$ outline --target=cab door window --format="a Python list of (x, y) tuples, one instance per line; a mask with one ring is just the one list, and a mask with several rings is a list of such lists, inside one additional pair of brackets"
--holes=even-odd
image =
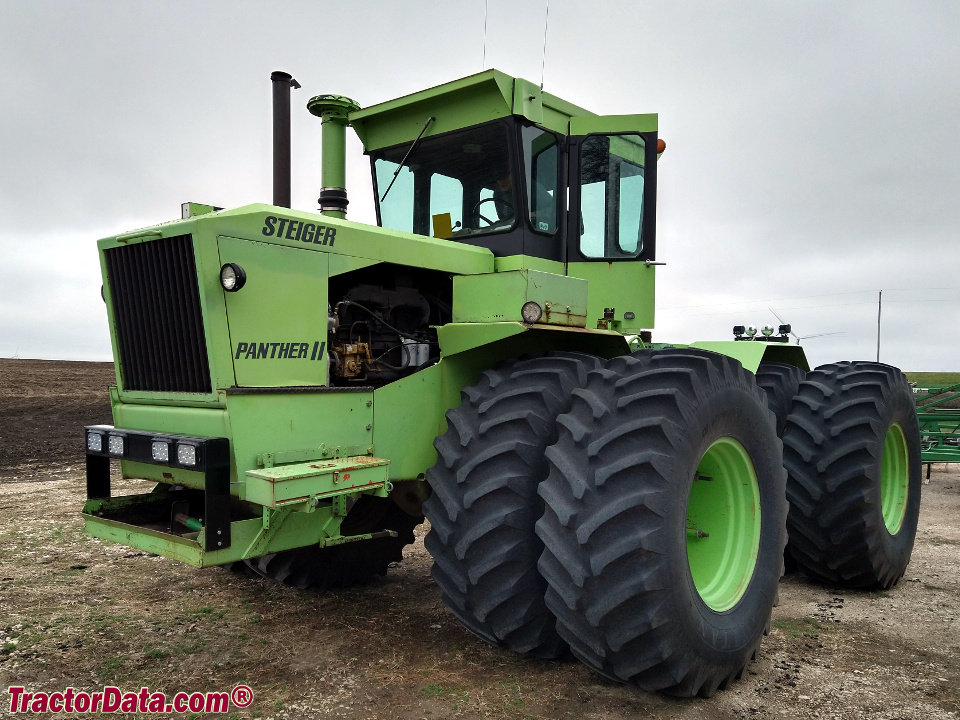
[(580, 150), (580, 252), (588, 258), (623, 259), (637, 257), (643, 248), (641, 232), (642, 228), (644, 185), (644, 139), (638, 134), (620, 135), (590, 135), (582, 142)]
[(531, 228), (536, 232), (553, 235), (557, 230), (559, 209), (558, 197), (559, 177), (559, 146), (556, 136), (537, 127), (529, 126), (521, 128), (524, 163), (524, 178), (528, 205), (528, 215)]

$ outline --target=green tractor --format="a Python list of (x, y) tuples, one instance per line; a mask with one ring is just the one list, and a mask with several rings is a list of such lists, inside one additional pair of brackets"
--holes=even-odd
[[(85, 428), (87, 493), (83, 514), (88, 534), (201, 567), (227, 565), (300, 587), (336, 588), (386, 573), (425, 516), (431, 524), (425, 541), (445, 603), (465, 627), (491, 644), (539, 657), (556, 658), (568, 651), (609, 678), (678, 695), (710, 695), (744, 673), (770, 621), (786, 552), (804, 572), (833, 585), (888, 588), (902, 576), (911, 554), (920, 500), (920, 439), (911, 391), (899, 369), (877, 363), (843, 362), (809, 370), (803, 351), (781, 333), (736, 330), (733, 340), (653, 347), (657, 163), (664, 150), (655, 114), (599, 116), (545, 92), (535, 84), (492, 70), (364, 109), (344, 96), (318, 95), (307, 106), (322, 122), (322, 186), (319, 213), (290, 210), (289, 74), (274, 73), (274, 202), (230, 209), (187, 203), (177, 221), (102, 239), (98, 245), (118, 383), (110, 391), (114, 425)], [(350, 125), (370, 156), (378, 225), (346, 221), (345, 134)], [(111, 496), (111, 461), (118, 461), (123, 476), (157, 482), (147, 495)]]

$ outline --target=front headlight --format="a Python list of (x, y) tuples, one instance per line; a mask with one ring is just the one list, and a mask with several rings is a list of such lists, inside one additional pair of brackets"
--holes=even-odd
[(188, 444), (177, 444), (177, 459), (179, 464), (186, 466), (196, 466), (196, 447)]
[(169, 443), (162, 441), (152, 441), (151, 446), (151, 452), (152, 458), (156, 461), (165, 463), (169, 461)]
[(122, 456), (124, 453), (124, 439), (122, 436), (114, 435), (108, 435), (108, 452), (112, 455)]
[(533, 301), (528, 301), (521, 307), (521, 315), (524, 322), (529, 324), (533, 324), (539, 321), (542, 315), (542, 309), (540, 305)]
[(103, 452), (103, 435), (100, 433), (92, 432), (88, 432), (86, 439), (87, 450), (94, 452)]
[(223, 289), (227, 292), (235, 292), (239, 290), (244, 286), (246, 278), (245, 272), (241, 266), (235, 263), (226, 263), (221, 267), (220, 274), (220, 282)]

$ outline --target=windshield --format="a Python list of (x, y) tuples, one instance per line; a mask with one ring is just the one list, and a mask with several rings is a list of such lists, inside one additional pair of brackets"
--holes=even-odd
[(510, 231), (514, 226), (516, 203), (506, 126), (498, 122), (433, 137), (424, 137), (411, 152), (386, 198), (380, 199), (410, 148), (409, 143), (374, 154), (374, 168), (381, 225), (388, 228), (430, 236), (445, 238)]

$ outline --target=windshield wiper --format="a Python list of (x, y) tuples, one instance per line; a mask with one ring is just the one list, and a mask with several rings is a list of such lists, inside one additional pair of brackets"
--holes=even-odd
[(396, 180), (400, 171), (402, 170), (405, 165), (408, 158), (418, 144), (429, 125), (436, 119), (432, 116), (427, 118), (420, 132), (409, 148), (395, 171), (391, 181), (380, 200), (381, 204), (383, 202)]

